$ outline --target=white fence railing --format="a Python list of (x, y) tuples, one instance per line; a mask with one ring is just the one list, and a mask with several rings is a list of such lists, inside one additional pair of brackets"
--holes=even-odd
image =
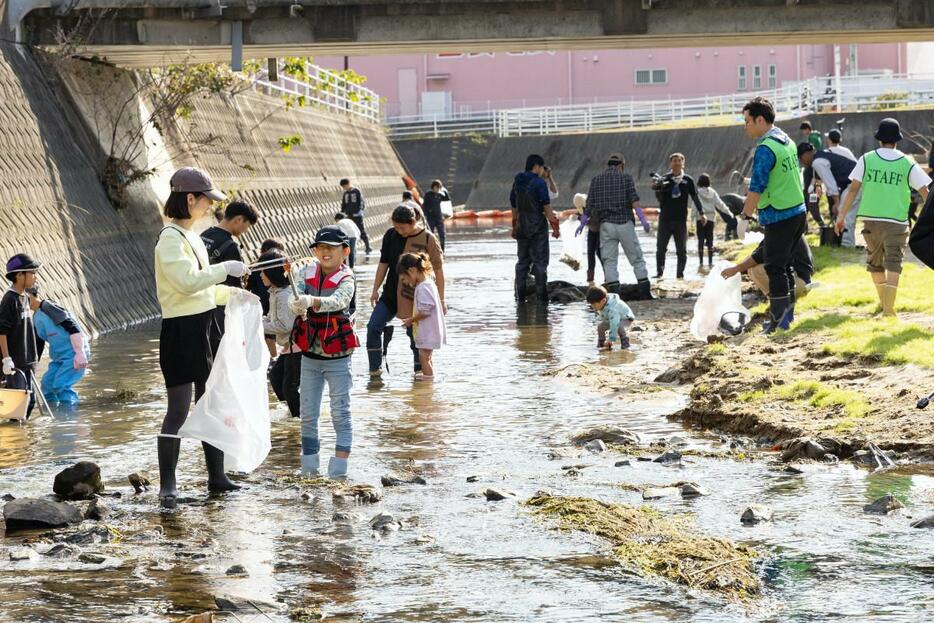
[(786, 118), (823, 110), (861, 111), (934, 104), (934, 76), (881, 75), (877, 76), (848, 76), (839, 78), (839, 90), (835, 78), (818, 78), (786, 85), (778, 89), (690, 98), (642, 101), (636, 100), (556, 106), (525, 107), (466, 114), (390, 118), (385, 120), (393, 137), (436, 137), (475, 133), (503, 136), (541, 135), (638, 127), (729, 115), (739, 120), (742, 107), (754, 95), (760, 95), (772, 101), (779, 117)]
[(381, 122), (379, 96), (373, 91), (365, 87), (349, 82), (337, 73), (311, 64), (306, 65), (307, 81), (301, 81), (288, 76), (281, 72), (277, 81), (270, 81), (266, 70), (261, 71), (254, 77), (253, 88), (270, 95), (296, 98), (295, 105), (316, 105), (336, 111), (348, 113), (375, 122)]

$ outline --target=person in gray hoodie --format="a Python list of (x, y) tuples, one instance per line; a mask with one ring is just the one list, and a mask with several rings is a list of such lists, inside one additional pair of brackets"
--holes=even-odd
[[(299, 393), (302, 356), (301, 351), (292, 343), (291, 334), (296, 317), (289, 307), (295, 298), (283, 266), (261, 270), (260, 276), (269, 293), (269, 312), (263, 319), (263, 329), (265, 334), (275, 336), (278, 355), (269, 372), (269, 380), (278, 399), (287, 402), (291, 417), (300, 417), (300, 400)], [(274, 250), (261, 255), (259, 263), (280, 259), (284, 262), (286, 258), (282, 252)]]

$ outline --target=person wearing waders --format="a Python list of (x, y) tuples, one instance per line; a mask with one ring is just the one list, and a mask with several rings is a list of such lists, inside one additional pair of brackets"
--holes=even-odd
[[(835, 219), (844, 199), (851, 193), (849, 176), (856, 164), (856, 158), (850, 159), (843, 155), (828, 151), (816, 151), (811, 143), (801, 142), (797, 147), (799, 161), (801, 165), (812, 170), (814, 174), (822, 183), (829, 201), (831, 217)], [(855, 247), (855, 233), (856, 211), (851, 211), (847, 219), (846, 228), (843, 234), (841, 245), (847, 247)], [(855, 204), (859, 205), (859, 197), (857, 193), (854, 199)]]
[(697, 221), (700, 226), (706, 227), (707, 221), (693, 178), (684, 172), (685, 159), (682, 153), (672, 153), (669, 158), (670, 172), (652, 184), (659, 204), (658, 228), (656, 249), (657, 279), (661, 279), (664, 274), (667, 250), (670, 239), (674, 237), (677, 259), (676, 277), (683, 280), (687, 259), (686, 243), (687, 239), (688, 200), (692, 200), (696, 213)]
[(27, 408), (26, 417), (30, 417), (36, 401), (34, 390), (35, 370), (38, 359), (37, 338), (33, 323), (33, 315), (28, 296), (27, 290), (34, 287), (36, 282), (36, 273), (42, 265), (23, 252), (10, 257), (6, 265), (6, 278), (12, 284), (0, 300), (0, 355), (2, 355), (2, 367), (6, 389), (18, 389), (30, 392), (29, 404)]
[(85, 376), (90, 356), (90, 348), (80, 325), (71, 313), (51, 301), (39, 299), (37, 288), (26, 290), (29, 295), (35, 331), (40, 341), (48, 345), (50, 361), (41, 381), (41, 389), (48, 402), (66, 405), (76, 405), (79, 401), (79, 396), (73, 387)]
[(932, 179), (914, 162), (897, 149), (897, 143), (903, 138), (898, 121), (892, 118), (881, 120), (874, 138), (880, 142), (880, 148), (862, 155), (850, 174), (852, 193), (845, 200), (836, 221), (835, 228), (838, 234), (845, 228), (846, 218), (853, 207), (853, 199), (858, 192), (863, 192), (857, 215), (863, 220), (863, 234), (867, 250), (867, 265), (878, 295), (883, 316), (895, 317), (895, 302), (908, 236), (908, 214), (913, 188), (926, 200)]
[(512, 213), (511, 236), (517, 243), (517, 254), (518, 260), (515, 267), (515, 278), (514, 291), (517, 302), (525, 302), (528, 277), (530, 270), (535, 279), (536, 300), (543, 304), (548, 303), (547, 280), (547, 269), (549, 262), (549, 224), (554, 238), (560, 237), (559, 222), (552, 209), (548, 184), (542, 176), (544, 172), (544, 160), (540, 155), (532, 154), (527, 157), (525, 170), (515, 176), (509, 199)]
[[(648, 272), (635, 227), (635, 210), (647, 234), (651, 228), (644, 215), (632, 177), (624, 172), (625, 162), (620, 154), (611, 154), (607, 160), (606, 168), (591, 180), (584, 209), (585, 216), (589, 219), (596, 219), (599, 224), (599, 253), (604, 272), (605, 287), (610, 293), (619, 294), (619, 282), (618, 256), (620, 246), (633, 269), (639, 288), (639, 298), (648, 300), (652, 298)], [(594, 277), (588, 270), (589, 281)]]
[(372, 249), (370, 243), (364, 224), (365, 201), (361, 191), (352, 185), (349, 179), (345, 178), (340, 180), (340, 186), (343, 192), (341, 202), (341, 212), (345, 214), (356, 224), (360, 231), (360, 237), (364, 244), (365, 248), (365, 254), (369, 255)]
[[(258, 221), (258, 214), (254, 207), (248, 203), (241, 201), (233, 201), (225, 207), (224, 217), (218, 224), (207, 229), (201, 233), (201, 237), (208, 252), (211, 265), (220, 264), (226, 261), (243, 261), (238, 240), (248, 229)], [(226, 305), (219, 305), (215, 310), (215, 322), (211, 343), (215, 354), (224, 333)], [(244, 287), (241, 278), (229, 277), (224, 282), (228, 287), (239, 288)]]
[(291, 312), (299, 317), (292, 332), (292, 340), (302, 353), (300, 380), (301, 440), (301, 469), (303, 473), (317, 474), (320, 464), (320, 441), (318, 423), (325, 384), (329, 390), (330, 416), (335, 433), (335, 454), (329, 461), (327, 473), (330, 478), (346, 478), (352, 442), (351, 401), (350, 393), (352, 385), (351, 354), (359, 345), (348, 310), (355, 291), (355, 275), (345, 262), (350, 255), (349, 242), (342, 230), (334, 224), (318, 229), (311, 246), (316, 261), (305, 268), (299, 295), (291, 304)]
[(743, 111), (746, 135), (756, 141), (751, 178), (743, 212), (745, 218), (750, 218), (758, 210), (758, 222), (764, 228), (763, 252), (762, 259), (769, 281), (769, 307), (770, 319), (764, 326), (765, 333), (772, 333), (778, 329), (788, 329), (793, 320), (795, 275), (792, 262), (793, 254), (806, 230), (806, 213), (796, 145), (782, 130), (774, 126), (775, 112), (772, 103), (761, 97), (756, 97), (744, 106)]
[[(387, 326), (395, 316), (401, 319), (410, 318), (413, 314), (415, 288), (400, 281), (397, 269), (400, 257), (405, 253), (425, 253), (429, 256), (441, 302), (442, 310), (446, 315), (444, 267), (444, 257), (437, 238), (425, 228), (424, 222), (418, 218), (414, 209), (406, 205), (396, 206), (391, 216), (392, 226), (383, 236), (379, 262), (373, 282), (370, 300), (373, 309), (367, 325), (367, 336), (366, 340), (370, 379), (378, 383), (382, 373), (383, 353), (392, 334), (392, 327)], [(422, 371), (412, 327), (406, 329), (413, 355), (415, 373)]]
[[(169, 222), (160, 232), (155, 249), (155, 270), (156, 288), (162, 316), (159, 346), (159, 360), (167, 392), (167, 409), (157, 441), (160, 479), (159, 499), (162, 508), (175, 508), (177, 499), (176, 470), (180, 447), (179, 430), (187, 419), (193, 396), (197, 400), (204, 392), (213, 362), (211, 331), (216, 307), (227, 303), (231, 296), (253, 296), (240, 289), (222, 285), (229, 277), (241, 278), (249, 272), (244, 262), (233, 260), (211, 265), (203, 240), (193, 230), (196, 223), (211, 212), (215, 201), (223, 201), (227, 197), (215, 188), (208, 174), (197, 168), (186, 167), (175, 172), (170, 180), (171, 191), (163, 210)], [(202, 441), (208, 475), (208, 489), (212, 492), (224, 492), (239, 489), (224, 473), (224, 451)]]

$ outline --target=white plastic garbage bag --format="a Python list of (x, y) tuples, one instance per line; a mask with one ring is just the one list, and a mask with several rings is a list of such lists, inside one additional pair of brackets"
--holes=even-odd
[(559, 261), (567, 265), (575, 271), (579, 270), (581, 265), (581, 237), (574, 235), (580, 223), (578, 216), (574, 215), (564, 221), (560, 226), (560, 235), (563, 247), (563, 253)]
[(741, 290), (741, 276), (738, 274), (728, 279), (723, 279), (721, 272), (726, 266), (719, 262), (710, 272), (705, 282), (704, 287), (694, 306), (694, 312), (690, 327), (691, 334), (699, 340), (706, 341), (708, 336), (718, 334), (721, 321), (727, 314), (730, 323), (735, 325), (740, 314), (748, 321), (751, 315), (748, 309), (743, 306)]
[(440, 202), (440, 211), (443, 218), (452, 218), (454, 211), (453, 206), (453, 202), (449, 200), (445, 200)]
[(258, 297), (240, 290), (232, 295), (226, 307), (225, 332), (219, 346), (204, 394), (194, 407), (178, 435), (207, 442), (225, 452), (225, 471), (251, 472), (263, 462), (271, 448), (269, 406), (266, 374), (270, 357), (264, 339), (262, 323), (262, 311)]

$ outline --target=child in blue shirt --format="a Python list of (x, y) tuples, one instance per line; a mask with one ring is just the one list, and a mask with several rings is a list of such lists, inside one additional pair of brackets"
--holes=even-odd
[(69, 312), (48, 300), (40, 300), (34, 288), (29, 293), (30, 305), (33, 311), (33, 322), (37, 337), (49, 346), (50, 362), (41, 382), (41, 390), (49, 403), (76, 404), (80, 401), (74, 387), (85, 375), (90, 355), (89, 346), (81, 327)]
[(586, 301), (598, 315), (598, 348), (611, 350), (618, 336), (621, 349), (629, 349), (630, 341), (627, 335), (627, 330), (634, 321), (634, 315), (629, 306), (619, 298), (618, 294), (608, 294), (605, 288), (598, 286), (591, 286), (586, 293)]

